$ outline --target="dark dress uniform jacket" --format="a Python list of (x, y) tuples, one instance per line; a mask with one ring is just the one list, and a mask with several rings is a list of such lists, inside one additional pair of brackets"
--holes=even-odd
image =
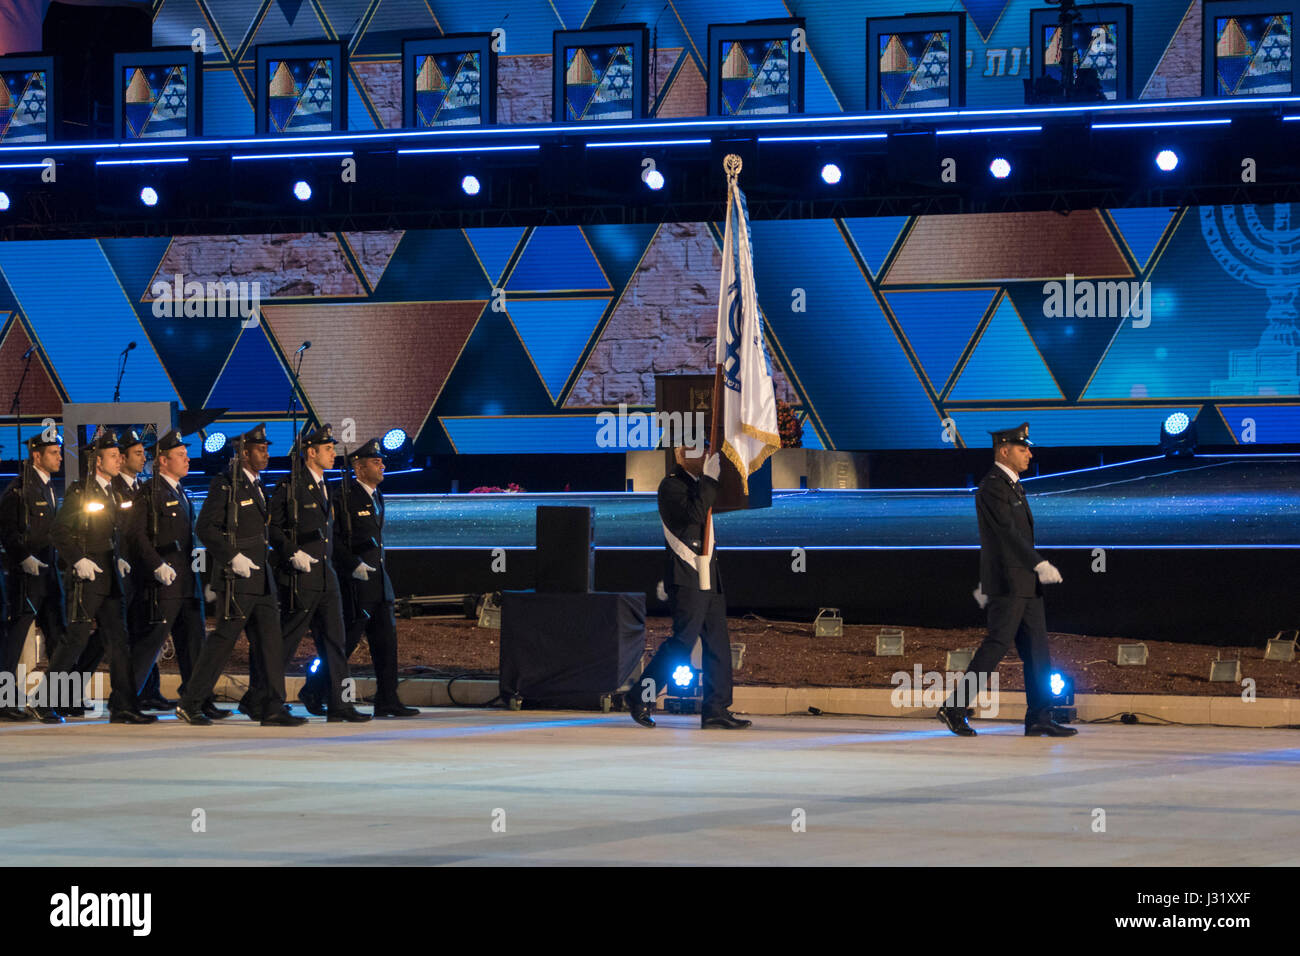
[[(96, 573), (92, 580), (82, 582), (84, 592), (121, 597), (125, 594), (116, 558), (120, 556), (127, 558), (136, 551), (130, 502), (118, 502), (115, 495), (106, 494), (93, 477), (86, 490), (79, 484), (69, 490), (56, 516), (51, 535), (70, 587), (76, 579), (73, 567), (81, 558), (88, 558), (100, 567), (104, 573)], [(103, 508), (96, 511), (82, 511), (91, 501), (102, 504)]]
[[(198, 575), (192, 569), (192, 553), (194, 537), (194, 517), (192, 504), (187, 497), (176, 491), (162, 476), (153, 476), (137, 490), (133, 506), (137, 552), (128, 558), (136, 588), (158, 589), (159, 600), (186, 597), (203, 598)], [(169, 586), (162, 586), (154, 576), (155, 570), (163, 563), (169, 564), (177, 574), (176, 580)], [(150, 540), (149, 533), (149, 510), (157, 510), (156, 539)]]
[[(296, 547), (292, 544), (289, 532), (293, 524), (288, 492), (291, 478), (287, 477), (277, 484), (271, 499), (270, 542), (275, 551), (281, 585), (288, 587), (296, 576), (299, 591), (327, 591), (337, 580), (331, 567), (334, 541), (332, 507), (336, 502), (323, 495), (310, 472), (304, 467), (297, 473), (297, 530)], [(297, 572), (288, 560), (296, 550), (301, 550), (317, 560), (308, 572)]]
[[(716, 499), (720, 487), (717, 480), (703, 475), (697, 480), (679, 466), (661, 481), (658, 491), (658, 508), (662, 523), (681, 541), (697, 554), (703, 553), (703, 539), (709, 511)], [(699, 576), (696, 568), (682, 560), (665, 540), (667, 554), (664, 583), (667, 588), (675, 586), (699, 590)], [(716, 593), (722, 590), (718, 569), (716, 549), (710, 561), (710, 589)]]
[(363, 562), (378, 570), (369, 573), (367, 581), (352, 580), (358, 602), (363, 604), (376, 601), (391, 602), (395, 601), (395, 593), (384, 562), (383, 540), (384, 504), (381, 493), (376, 489), (374, 499), (363, 485), (354, 478), (347, 478), (347, 512), (351, 520), (351, 537), (345, 533), (343, 498), (339, 485), (332, 489), (335, 520), (335, 536), (334, 559), (339, 579), (351, 579), (352, 572)]
[(1043, 595), (1041, 586), (1033, 569), (1043, 559), (1034, 548), (1033, 517), (1021, 485), (1013, 480), (995, 464), (981, 482), (975, 496), (981, 545), (980, 578), (983, 592), (990, 597), (1008, 596), (1034, 597)]
[(42, 581), (48, 574), (57, 585), (55, 548), (51, 536), (57, 508), (52, 482), (48, 485), (43, 485), (39, 475), (33, 470), (30, 474), (25, 493), (27, 516), (25, 528), (21, 511), (22, 483), (21, 476), (11, 481), (0, 498), (0, 539), (3, 543), (5, 568), (9, 575), (24, 574), (20, 563), (30, 555), (49, 566), (40, 576), (26, 576), (31, 583)]
[(213, 590), (220, 601), (223, 595), (228, 566), (236, 551), (248, 557), (262, 571), (253, 571), (247, 579), (233, 574), (233, 591), (238, 594), (264, 595), (273, 592), (267, 537), (267, 505), (265, 494), (253, 485), (241, 469), (239, 476), (236, 504), (235, 549), (231, 548), (226, 535), (227, 513), (230, 484), (228, 472), (214, 476), (194, 528), (200, 541), (207, 550)]

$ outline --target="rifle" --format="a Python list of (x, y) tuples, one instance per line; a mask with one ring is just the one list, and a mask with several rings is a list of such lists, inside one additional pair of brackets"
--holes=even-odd
[[(151, 482), (147, 523), (147, 533), (151, 545), (156, 551), (158, 547), (159, 501), (159, 487), (163, 479), (159, 473), (158, 462), (159, 452), (155, 443), (153, 470)], [(150, 625), (165, 623), (165, 618), (160, 617), (160, 600), (159, 593), (162, 586), (155, 578), (148, 583), (150, 594)]]
[[(25, 547), (29, 545), (27, 538), (30, 525), (27, 500), (28, 476), (32, 467), (29, 456), (22, 461), (19, 478), (18, 535)], [(11, 612), (11, 622), (23, 614), (28, 603), (27, 574), (19, 567), (16, 572), (18, 579), (17, 600)]]
[(237, 487), (241, 475), (244, 444), (244, 439), (242, 435), (236, 440), (236, 445), (230, 466), (228, 498), (226, 508), (225, 534), (232, 558), (225, 568), (223, 592), (223, 621), (242, 620), (245, 618), (234, 598), (234, 586), (233, 559), (237, 553), (238, 496)]
[[(299, 452), (302, 437), (296, 433), (290, 454), (290, 467), (288, 479), (286, 537), (288, 542), (286, 550), (290, 559), (298, 550), (299, 498), (298, 492)], [(289, 572), (289, 589), (288, 614), (296, 612), (299, 602), (298, 578), (299, 574), (290, 561)]]
[[(349, 482), (355, 476), (346, 445), (343, 445), (343, 463), (340, 467), (341, 478), (340, 491), (340, 505), (342, 509), (342, 522), (343, 540), (348, 553), (352, 553), (354, 549), (352, 518), (349, 502)], [(349, 573), (347, 584), (349, 590), (353, 619), (345, 622), (345, 630), (350, 631), (354, 623), (368, 619), (370, 615), (360, 607), (358, 581)]]
[[(84, 557), (89, 531), (89, 504), (88, 497), (94, 470), (94, 454), (88, 454), (84, 445), (78, 448), (79, 465), (81, 476), (78, 486), (78, 529), (79, 545)], [(90, 623), (92, 619), (83, 608), (84, 581), (74, 570), (73, 575), (74, 580), (71, 598), (72, 605), (69, 617), (71, 623)], [(107, 569), (107, 573), (115, 573), (115, 569)], [(94, 437), (89, 442), (93, 449)]]

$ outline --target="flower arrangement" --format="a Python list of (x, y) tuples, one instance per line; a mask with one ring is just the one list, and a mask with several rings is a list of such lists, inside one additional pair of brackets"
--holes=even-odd
[(778, 430), (783, 448), (794, 447), (802, 447), (802, 425), (790, 404), (777, 398), (776, 403), (778, 422)]
[(504, 488), (497, 486), (481, 486), (473, 488), (469, 493), (473, 494), (486, 493), (525, 493), (526, 489), (517, 483), (511, 482)]

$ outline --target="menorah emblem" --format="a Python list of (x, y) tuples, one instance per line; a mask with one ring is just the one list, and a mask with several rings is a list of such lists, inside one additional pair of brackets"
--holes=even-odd
[(1300, 331), (1297, 327), (1296, 295), (1300, 290), (1300, 226), (1292, 226), (1290, 204), (1272, 205), (1272, 226), (1266, 225), (1255, 205), (1201, 206), (1201, 229), (1210, 252), (1232, 278), (1264, 290), (1270, 303), (1257, 349), (1231, 350), (1229, 378), (1212, 381), (1212, 396), (1300, 394)]

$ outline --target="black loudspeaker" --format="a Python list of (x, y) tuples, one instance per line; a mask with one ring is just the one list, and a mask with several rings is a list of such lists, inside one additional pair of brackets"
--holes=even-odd
[(543, 593), (585, 593), (594, 590), (594, 508), (573, 506), (538, 506), (536, 510), (536, 590)]
[(645, 646), (645, 594), (600, 592), (579, 594), (551, 594), (505, 591), (502, 598), (500, 661), (500, 692), (511, 706), (557, 709), (608, 709), (614, 693), (627, 683), (641, 662)]

